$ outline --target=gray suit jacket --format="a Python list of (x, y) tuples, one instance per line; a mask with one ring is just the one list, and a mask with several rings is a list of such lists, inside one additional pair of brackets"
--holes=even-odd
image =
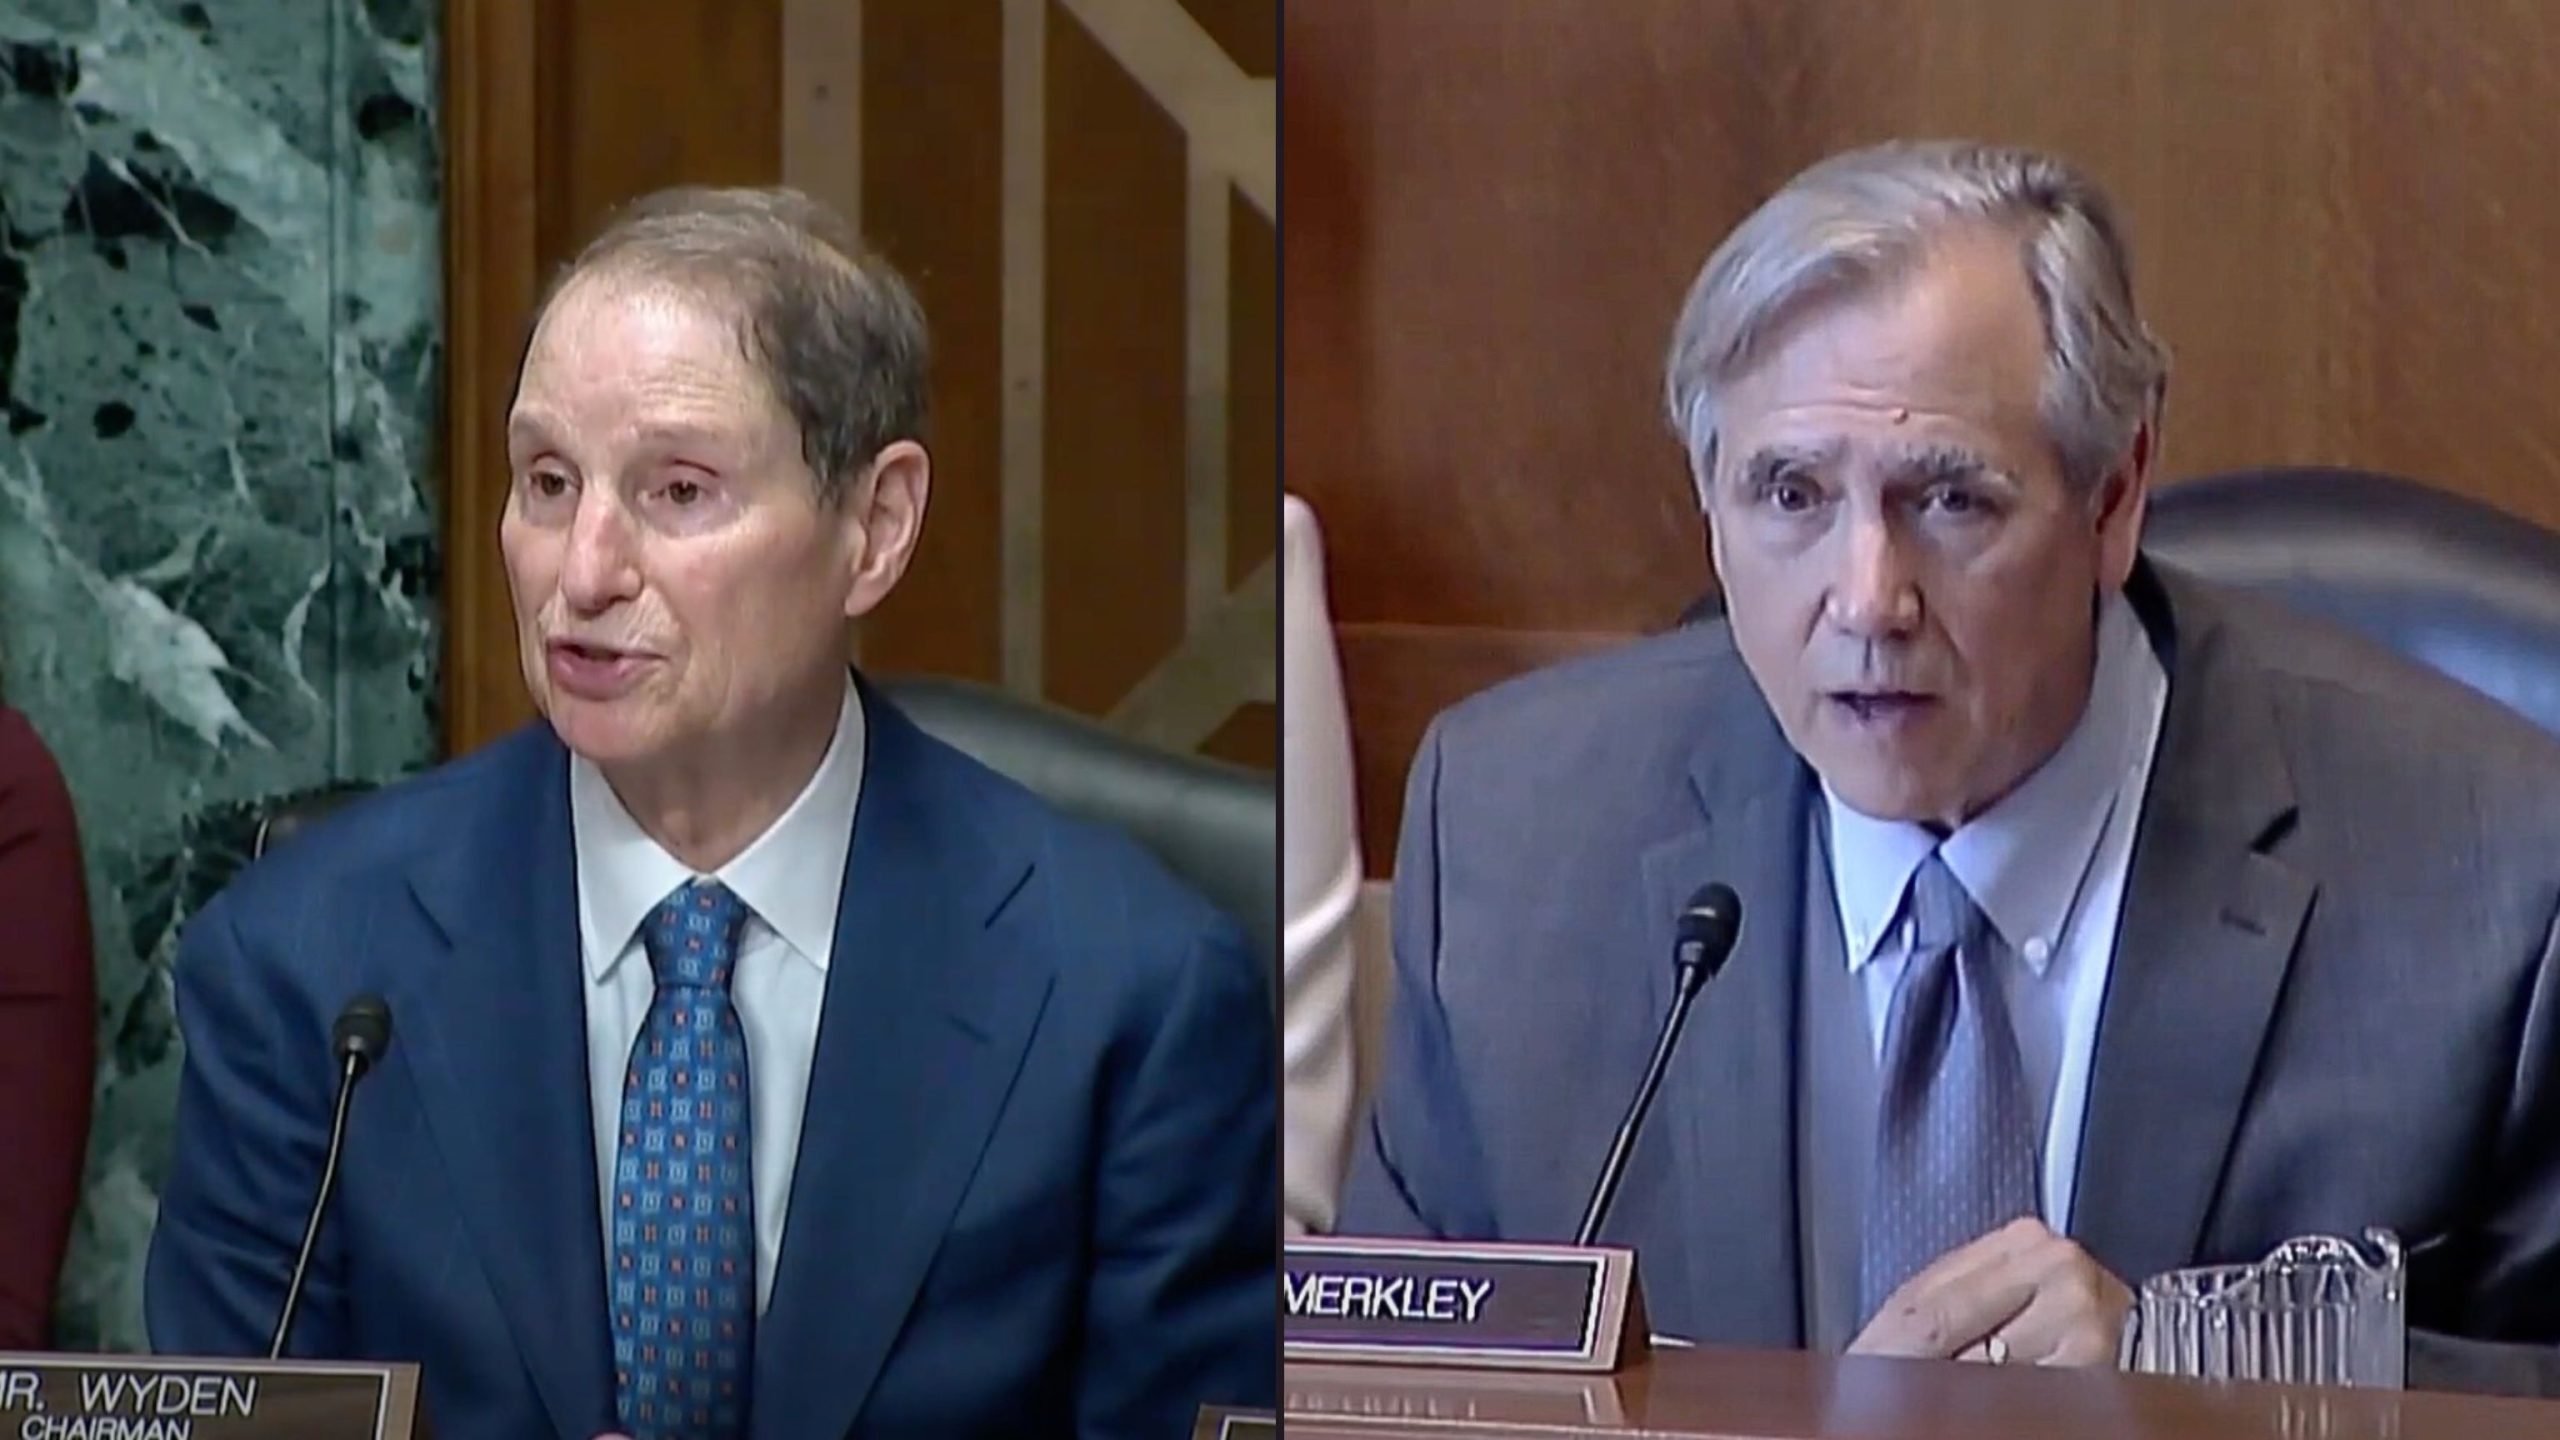
[[(2180, 1265), (2252, 1260), (2294, 1234), (2392, 1226), (2412, 1251), (2412, 1385), (2560, 1394), (2560, 745), (2486, 698), (2332, 628), (2146, 564), (2129, 588), (2172, 678), (2093, 1064), (2073, 1237), (2127, 1283)], [(1567, 1240), (1668, 1005), (1674, 909), (1702, 881), (1726, 880), (1746, 904), (1739, 947), (1693, 1013), (1603, 1239), (1636, 1247), (1654, 1325), (1708, 1343), (1801, 1347), (1795, 1047), (1811, 782), (1718, 622), (1525, 676), (1454, 707), (1433, 723), (1412, 770), (1395, 887), (1395, 990), (1383, 1079), (1343, 1199), (1344, 1233)]]

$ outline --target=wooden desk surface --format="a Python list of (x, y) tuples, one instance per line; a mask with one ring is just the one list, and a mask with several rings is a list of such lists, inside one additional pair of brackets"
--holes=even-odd
[(2216, 1440), (2500, 1440), (2560, 1437), (2560, 1403), (2447, 1395), (2202, 1383), (2120, 1374), (1821, 1356), (1804, 1353), (1673, 1349), (1613, 1377), (1298, 1364), (1286, 1366), (1284, 1429), (1295, 1440), (1379, 1440), (1383, 1437), (1679, 1437), (1683, 1440), (1959, 1440), (2016, 1436), (2047, 1440)]

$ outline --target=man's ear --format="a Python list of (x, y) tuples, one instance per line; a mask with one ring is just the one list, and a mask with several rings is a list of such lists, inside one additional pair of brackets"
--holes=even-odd
[(2102, 481), (2095, 499), (2095, 522), (2099, 558), (2097, 578), (2103, 591), (2121, 590), (2138, 558), (2156, 443), (2155, 423), (2146, 421), (2137, 431), (2123, 463)]
[(847, 618), (863, 616), (883, 601), (903, 576), (920, 537), (930, 492), (930, 458), (921, 444), (903, 439), (886, 446), (873, 461), (868, 475), (855, 481), (841, 502), (847, 509), (846, 521), (859, 527), (862, 538), (853, 553), (854, 570), (846, 604)]

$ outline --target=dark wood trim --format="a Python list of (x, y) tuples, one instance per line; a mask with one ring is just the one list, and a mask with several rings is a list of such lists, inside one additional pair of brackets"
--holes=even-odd
[(539, 285), (541, 107), (538, 75), (544, 14), (555, 7), (526, 0), (446, 0), (444, 24), (446, 315), (443, 519), (444, 592), (443, 741), (446, 756), (464, 754), (528, 718), (496, 534), (505, 494), (503, 423), (522, 333)]
[(674, 182), (765, 183), (779, 176), (780, 0), (445, 0), (446, 386), (444, 505), (444, 749), (448, 757), (470, 751), (533, 718), (522, 681), (497, 533), (505, 495), (504, 420), (533, 307), (545, 278), (622, 202)]

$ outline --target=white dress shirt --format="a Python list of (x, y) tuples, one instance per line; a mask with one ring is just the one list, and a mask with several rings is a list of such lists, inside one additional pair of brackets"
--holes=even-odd
[(1291, 1232), (1322, 1231), (1332, 1224), (1352, 1134), (1355, 1083), (1353, 1001), (1356, 966), (1352, 922), (1362, 880), (1349, 726), (1327, 598), (1319, 531), (1312, 510), (1296, 496), (1285, 496), (1282, 549), (1283, 743), (1283, 1152), (1284, 1224)]
[(2042, 1200), (2047, 1225), (2065, 1232), (2071, 1215), (2090, 1070), (2137, 825), (2166, 702), (2167, 678), (2131, 605), (2117, 594), (2101, 606), (2096, 663), (2084, 715), (2057, 752), (2002, 799), (1940, 841), (1924, 826), (1865, 817), (1825, 787), (1835, 886), (1849, 965), (1861, 980), (1871, 1039), (1880, 1058), (1890, 1000), (1909, 959), (1909, 922), (1900, 916), (1902, 893), (1934, 847), (2006, 943), (2015, 963), (2002, 968), (2003, 985), (2030, 1091), (2044, 1120)]
[[(714, 875), (752, 911), (743, 928), (730, 988), (748, 1051), (759, 1314), (769, 1302), (782, 1241), (864, 761), (865, 727), (858, 695), (849, 678), (834, 737), (814, 776), (774, 824)], [(698, 876), (642, 831), (596, 767), (573, 756), (570, 773), (594, 1137), (606, 1256), (610, 1265), (612, 1200), (627, 1067), (656, 989), (640, 935), (641, 923), (672, 892)]]

